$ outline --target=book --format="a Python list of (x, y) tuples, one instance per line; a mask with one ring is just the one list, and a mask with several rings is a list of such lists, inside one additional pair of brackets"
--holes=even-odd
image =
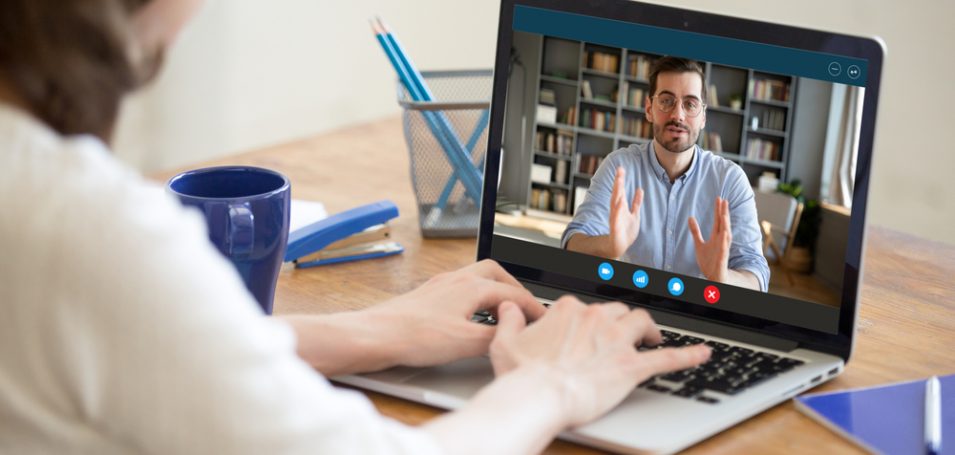
[(604, 52), (594, 51), (594, 52), (585, 52), (585, 59), (588, 68), (598, 71), (610, 73), (616, 73), (619, 62), (619, 55)]
[(568, 168), (568, 162), (565, 160), (559, 160), (555, 163), (554, 174), (554, 183), (567, 184)]
[(552, 106), (556, 105), (556, 93), (553, 89), (545, 88), (541, 88), (539, 94), (539, 102), (545, 105)]
[(557, 119), (557, 107), (545, 105), (540, 103), (537, 107), (536, 116), (538, 122), (547, 123), (556, 123)]
[(582, 89), (582, 94), (583, 98), (588, 100), (593, 99), (594, 95), (593, 94), (592, 88), (589, 80), (583, 80), (581, 85)]
[(631, 107), (642, 108), (643, 106), (645, 94), (643, 88), (633, 87), (628, 88), (627, 105)]
[[(796, 408), (828, 428), (873, 453), (894, 454), (906, 454), (925, 453), (924, 430), (924, 410), (925, 380), (919, 380), (867, 388), (810, 394), (794, 398)], [(942, 443), (941, 454), (955, 454), (955, 374), (938, 378), (941, 384), (942, 408)]]
[(553, 167), (543, 164), (533, 163), (531, 169), (531, 181), (539, 183), (550, 183), (553, 171)]
[(778, 80), (756, 78), (749, 81), (749, 91), (751, 98), (758, 100), (769, 101), (776, 101), (785, 102), (789, 101), (790, 92), (790, 88), (788, 83)]
[(719, 133), (711, 131), (712, 132), (706, 132), (703, 136), (703, 149), (715, 152), (723, 152), (721, 137)]
[(719, 107), (717, 87), (715, 84), (709, 84), (707, 88), (707, 98), (706, 102), (709, 106), (714, 107)]
[(566, 212), (567, 208), (567, 194), (561, 191), (553, 192), (553, 211), (562, 213)]
[(587, 186), (579, 185), (574, 187), (574, 194), (573, 213), (576, 213), (578, 208), (584, 201), (588, 190)]
[(539, 194), (538, 204), (537, 208), (543, 210), (550, 210), (551, 204), (550, 202), (551, 198), (551, 191), (542, 189)]

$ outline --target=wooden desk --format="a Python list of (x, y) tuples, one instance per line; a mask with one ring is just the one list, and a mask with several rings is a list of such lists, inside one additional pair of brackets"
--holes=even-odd
[[(322, 201), (330, 213), (386, 198), (395, 201), (402, 215), (394, 224), (394, 236), (407, 250), (400, 256), (303, 270), (285, 269), (279, 279), (275, 305), (275, 313), (323, 313), (362, 308), (416, 287), (432, 275), (468, 264), (475, 259), (475, 239), (429, 240), (419, 237), (417, 213), (409, 176), (408, 156), (399, 120), (394, 118), (327, 133), (322, 136), (205, 163), (209, 165), (242, 164), (262, 166), (280, 171), (291, 178), (293, 197)], [(955, 248), (882, 228), (869, 228), (856, 352), (844, 374), (814, 390), (818, 391), (867, 386), (955, 372), (955, 273)], [(855, 447), (795, 410), (791, 402), (785, 402), (689, 449), (690, 453), (855, 453)], [(368, 394), (382, 413), (409, 423), (420, 423), (438, 414), (440, 410), (371, 392)], [(597, 453), (588, 448), (556, 440), (546, 453)], [(176, 173), (172, 171), (154, 175), (163, 181)]]

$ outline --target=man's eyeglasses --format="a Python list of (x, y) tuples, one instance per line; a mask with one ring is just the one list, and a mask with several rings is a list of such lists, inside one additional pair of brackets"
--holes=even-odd
[[(668, 113), (672, 112), (676, 106), (679, 98), (669, 94), (662, 94), (660, 95), (652, 96), (650, 100), (655, 100), (658, 108), (661, 112)], [(686, 98), (682, 100), (682, 108), (688, 117), (696, 117), (705, 109), (705, 105), (696, 98)]]

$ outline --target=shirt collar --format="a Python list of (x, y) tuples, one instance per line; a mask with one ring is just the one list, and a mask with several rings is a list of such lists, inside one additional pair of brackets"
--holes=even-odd
[[(669, 181), (669, 177), (666, 171), (659, 162), (656, 156), (654, 142), (652, 139), (647, 145), (647, 150), (650, 158), (650, 163), (656, 175), (664, 180)], [(699, 166), (700, 154), (700, 148), (694, 143), (692, 154), (693, 152), (693, 157), (690, 166), (684, 174), (678, 178), (684, 180), (690, 177)]]

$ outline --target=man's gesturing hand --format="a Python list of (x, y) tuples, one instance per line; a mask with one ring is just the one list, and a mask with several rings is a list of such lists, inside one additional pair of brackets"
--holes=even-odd
[(625, 171), (623, 167), (617, 167), (610, 201), (609, 232), (610, 247), (613, 259), (619, 259), (638, 237), (640, 225), (640, 210), (643, 200), (644, 193), (641, 188), (637, 188), (630, 206), (627, 205), (625, 185)]
[(713, 226), (708, 240), (704, 242), (697, 220), (691, 216), (688, 221), (695, 246), (696, 259), (700, 270), (707, 279), (727, 283), (728, 273), (728, 259), (732, 238), (729, 207), (727, 200), (717, 197), (715, 201)]

